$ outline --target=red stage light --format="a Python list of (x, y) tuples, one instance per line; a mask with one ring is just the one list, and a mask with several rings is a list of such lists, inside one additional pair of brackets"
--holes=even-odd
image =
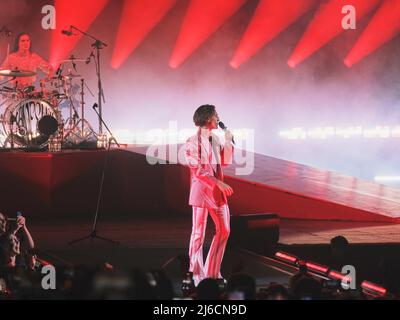
[(351, 283), (352, 279), (351, 276), (344, 274), (341, 273), (337, 271), (333, 270), (331, 270), (328, 275), (331, 279), (332, 278), (336, 280), (340, 280), (343, 283)]
[(173, 52), (170, 59), (169, 64), (171, 68), (176, 68), (188, 58), (201, 44), (239, 9), (247, 0), (191, 0), (185, 17)]
[(392, 39), (400, 33), (400, 0), (385, 0), (368, 25), (360, 37), (351, 51), (344, 60), (345, 65), (350, 67), (357, 63), (365, 57)]
[[(344, 16), (342, 13), (342, 8), (350, 2), (346, 0), (331, 0), (326, 3), (324, 1), (320, 6), (316, 13), (289, 59), (287, 64), (291, 67), (294, 67), (310, 56), (334, 38), (343, 32), (344, 30), (341, 23)], [(379, 5), (381, 0), (352, 0), (351, 3), (356, 9), (356, 19), (359, 20)]]
[(122, 66), (131, 53), (135, 50), (150, 32), (173, 7), (176, 4), (177, 0), (154, 0), (150, 1), (136, 0), (125, 0), (121, 19), (111, 62), (111, 66), (116, 69)]
[(61, 35), (61, 30), (68, 30), (71, 24), (82, 30), (87, 31), (92, 23), (109, 2), (109, 0), (83, 1), (79, 0), (55, 0), (55, 6), (57, 14), (56, 17), (56, 29), (52, 31), (52, 35), (50, 53), (50, 62), (53, 67), (57, 67), (60, 63), (61, 60), (65, 59), (78, 42), (82, 35), (68, 37), (62, 34)]
[(279, 251), (275, 253), (275, 257), (285, 261), (291, 263), (295, 264), (298, 260), (298, 257), (295, 256), (284, 252)]
[(306, 262), (307, 269), (311, 271), (317, 272), (325, 274), (328, 272), (329, 268), (326, 266), (322, 265), (312, 262)]
[(318, 0), (287, 0), (283, 2), (282, 0), (261, 0), (258, 5), (251, 21), (245, 32), (235, 53), (230, 63), (232, 67), (237, 68), (246, 61), (274, 38), (296, 21), (303, 15), (314, 7), (318, 2)]
[(386, 295), (387, 291), (385, 288), (371, 282), (365, 281), (363, 281), (361, 285), (361, 287), (365, 290), (374, 294), (382, 296)]

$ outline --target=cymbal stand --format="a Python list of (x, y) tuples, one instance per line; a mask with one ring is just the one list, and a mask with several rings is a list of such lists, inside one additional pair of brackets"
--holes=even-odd
[(15, 75), (14, 77), (13, 77), (10, 79), (2, 83), (0, 83), (0, 86), (2, 86), (16, 79)]
[[(79, 140), (79, 143), (89, 140), (94, 140), (98, 137), (97, 136), (90, 124), (85, 118), (85, 102), (84, 97), (85, 93), (84, 92), (85, 82), (83, 78), (81, 80), (81, 93), (80, 91), (81, 99), (81, 116), (77, 123), (74, 123), (74, 127), (71, 129), (67, 135), (72, 134)], [(72, 99), (71, 102), (72, 104)]]
[(68, 123), (68, 130), (64, 130), (66, 131), (66, 133), (63, 138), (65, 142), (66, 141), (68, 137), (69, 137), (76, 127), (76, 121), (79, 117), (74, 102), (72, 98), (71, 90), (69, 89), (68, 88), (68, 83), (65, 81), (68, 80), (64, 77), (60, 76), (59, 78), (62, 82), (63, 91), (69, 106), (69, 117), (66, 121), (65, 123)]
[(98, 114), (99, 120), (99, 130), (98, 134), (101, 135), (103, 134), (103, 124), (101, 120), (102, 118), (102, 109), (103, 101), (105, 104), (105, 98), (104, 93), (101, 76), (101, 57), (100, 53), (103, 48), (109, 46), (105, 42), (87, 33), (72, 25), (71, 24), (70, 28), (75, 30), (87, 37), (95, 41), (91, 46), (95, 50), (96, 54), (94, 56), (96, 71), (98, 86), (98, 102), (97, 100), (99, 110)]

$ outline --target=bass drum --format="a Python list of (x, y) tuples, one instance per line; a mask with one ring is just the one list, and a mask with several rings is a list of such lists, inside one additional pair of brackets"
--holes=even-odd
[[(38, 99), (26, 99), (24, 100), (16, 101), (10, 100), (6, 107), (3, 117), (3, 125), (5, 133), (9, 142), (13, 141), (14, 145), (24, 147), (43, 148), (47, 146), (50, 135), (57, 132), (62, 134), (63, 124), (61, 113), (49, 103), (46, 101)], [(43, 130), (43, 128), (49, 127), (47, 123), (50, 123), (50, 130)]]

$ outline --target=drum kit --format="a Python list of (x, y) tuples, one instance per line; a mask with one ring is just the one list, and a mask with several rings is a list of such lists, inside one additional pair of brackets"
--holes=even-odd
[[(0, 76), (8, 78), (0, 87), (0, 96), (2, 100), (0, 104), (0, 119), (3, 129), (3, 135), (2, 148), (47, 149), (52, 150), (52, 141), (56, 141), (58, 145), (69, 146), (80, 145), (85, 142), (92, 142), (97, 140), (97, 135), (85, 117), (85, 103), (84, 99), (85, 80), (80, 75), (72, 73), (69, 68), (65, 75), (60, 67), (55, 76), (41, 80), (37, 89), (33, 86), (18, 87), (18, 78), (35, 76), (36, 72), (28, 70), (0, 70)], [(12, 82), (14, 86), (6, 86)], [(80, 99), (75, 98), (79, 93)], [(65, 59), (62, 63), (70, 61)], [(74, 59), (73, 63), (78, 60)]]

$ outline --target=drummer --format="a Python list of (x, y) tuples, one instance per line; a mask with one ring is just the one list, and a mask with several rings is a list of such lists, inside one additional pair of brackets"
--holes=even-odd
[[(47, 62), (37, 54), (31, 51), (31, 42), (30, 35), (26, 33), (21, 33), (16, 37), (14, 52), (9, 55), (1, 65), (0, 70), (27, 70), (37, 72), (37, 68), (41, 70), (47, 75), (45, 76), (51, 77), (53, 73), (53, 69), (49, 63)], [(17, 77), (13, 82), (14, 85), (17, 84), (18, 88), (22, 89), (33, 84), (36, 80), (36, 76), (29, 77)]]

